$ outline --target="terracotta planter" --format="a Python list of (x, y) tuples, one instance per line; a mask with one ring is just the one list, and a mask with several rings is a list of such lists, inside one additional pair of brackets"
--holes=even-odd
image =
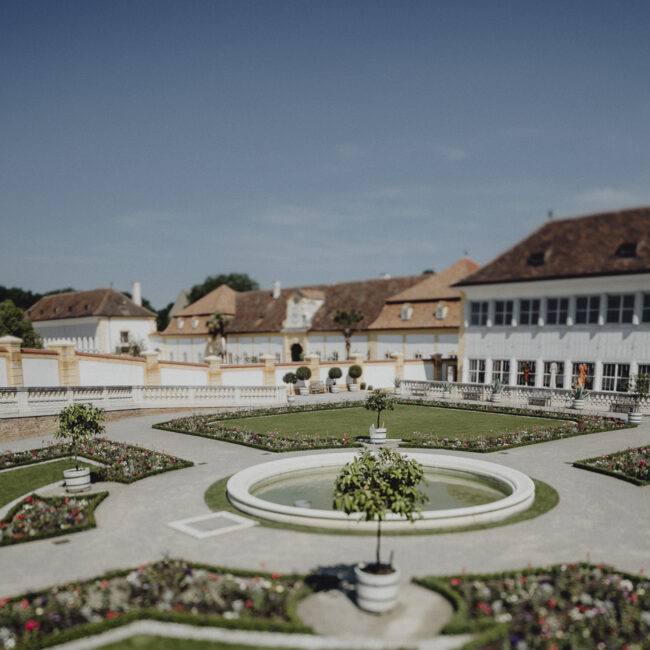
[(76, 469), (68, 469), (63, 471), (66, 489), (69, 492), (79, 492), (88, 491), (91, 485), (90, 474), (90, 470), (87, 466), (78, 470)]
[(397, 602), (401, 574), (398, 567), (394, 566), (394, 572), (387, 574), (377, 574), (369, 573), (363, 570), (367, 566), (365, 562), (355, 566), (356, 590), (356, 597), (357, 605), (363, 610), (375, 613), (380, 613), (388, 611), (394, 607)]

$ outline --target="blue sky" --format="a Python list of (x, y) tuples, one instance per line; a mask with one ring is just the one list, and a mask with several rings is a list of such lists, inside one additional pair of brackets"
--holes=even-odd
[(577, 1), (334, 1), (64, 1), (4, 2), (0, 2), (0, 284), (44, 292), (59, 287), (129, 289), (132, 281), (141, 280), (144, 294), (159, 308), (211, 273), (247, 272), (266, 289), (278, 278), (286, 286), (418, 273), (427, 268), (441, 270), (467, 252), (483, 264), (543, 223), (549, 209), (558, 217), (650, 204), (650, 38), (650, 2)]

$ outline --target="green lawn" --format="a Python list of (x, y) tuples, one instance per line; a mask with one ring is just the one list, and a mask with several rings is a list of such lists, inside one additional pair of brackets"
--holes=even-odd
[[(0, 473), (0, 508), (20, 496), (28, 493), (41, 487), (63, 479), (63, 469), (74, 468), (74, 461), (71, 457), (52, 462), (18, 468)], [(86, 464), (79, 463), (84, 466), (91, 466)]]
[[(408, 405), (398, 405), (394, 411), (382, 412), (380, 422), (388, 428), (388, 437), (394, 438), (411, 439), (413, 432), (437, 434), (441, 437), (456, 437), (479, 438), (492, 432), (499, 432), (532, 426), (557, 425), (557, 420), (439, 408)], [(229, 428), (238, 426), (246, 430), (259, 433), (276, 432), (291, 437), (299, 438), (305, 435), (329, 435), (340, 436), (345, 432), (349, 438), (368, 435), (369, 426), (376, 423), (376, 414), (361, 407), (303, 413), (299, 413), (227, 420), (224, 424)]]

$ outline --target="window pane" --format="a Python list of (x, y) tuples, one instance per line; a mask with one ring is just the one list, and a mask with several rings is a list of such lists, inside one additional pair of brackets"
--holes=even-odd
[(650, 294), (644, 294), (643, 300), (643, 304), (642, 321), (645, 322), (650, 322)]

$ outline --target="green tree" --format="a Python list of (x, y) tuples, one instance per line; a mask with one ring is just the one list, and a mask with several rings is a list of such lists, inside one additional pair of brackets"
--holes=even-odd
[(211, 338), (210, 347), (210, 352), (214, 354), (216, 348), (217, 355), (223, 359), (225, 356), (225, 344), (221, 341), (225, 341), (226, 335), (225, 330), (229, 319), (220, 312), (217, 311), (206, 323)]
[(78, 471), (79, 468), (77, 454), (79, 444), (94, 435), (98, 435), (104, 432), (105, 428), (103, 424), (105, 417), (105, 411), (100, 408), (94, 407), (90, 404), (75, 403), (63, 408), (58, 415), (59, 422), (59, 426), (55, 434), (55, 438), (64, 440), (69, 439), (72, 447), (75, 461), (75, 466)]
[(424, 477), (423, 467), (417, 462), (389, 448), (382, 448), (378, 452), (364, 451), (343, 467), (335, 481), (334, 508), (343, 510), (346, 514), (361, 513), (363, 521), (377, 521), (376, 568), (382, 567), (380, 556), (381, 534), (381, 523), (388, 513), (402, 515), (410, 521), (414, 521), (421, 509), (420, 505), (426, 502), (429, 498), (418, 488)]
[(42, 348), (43, 346), (41, 338), (34, 329), (31, 322), (25, 318), (24, 311), (15, 306), (11, 300), (6, 300), (0, 303), (0, 336), (12, 335), (22, 339), (21, 347), (32, 348)]
[(342, 329), (345, 340), (346, 354), (346, 358), (350, 360), (351, 337), (358, 329), (358, 324), (363, 320), (364, 316), (360, 310), (356, 309), (348, 309), (344, 310), (338, 309), (333, 319), (336, 324)]
[(389, 410), (394, 410), (397, 401), (398, 400), (382, 390), (377, 389), (370, 393), (366, 398), (364, 405), (365, 409), (377, 412), (377, 428), (380, 428), (380, 416), (382, 411)]
[(8, 288), (0, 285), (0, 302), (7, 300), (11, 300), (15, 306), (23, 310), (27, 310), (41, 298), (48, 295), (75, 291), (71, 288), (67, 288), (54, 290), (41, 294), (28, 291), (15, 287)]
[(190, 303), (195, 302), (221, 285), (224, 284), (236, 291), (246, 292), (259, 289), (259, 284), (248, 276), (248, 274), (234, 273), (228, 274), (221, 274), (213, 276), (209, 276), (200, 284), (194, 285), (189, 292), (189, 299)]

